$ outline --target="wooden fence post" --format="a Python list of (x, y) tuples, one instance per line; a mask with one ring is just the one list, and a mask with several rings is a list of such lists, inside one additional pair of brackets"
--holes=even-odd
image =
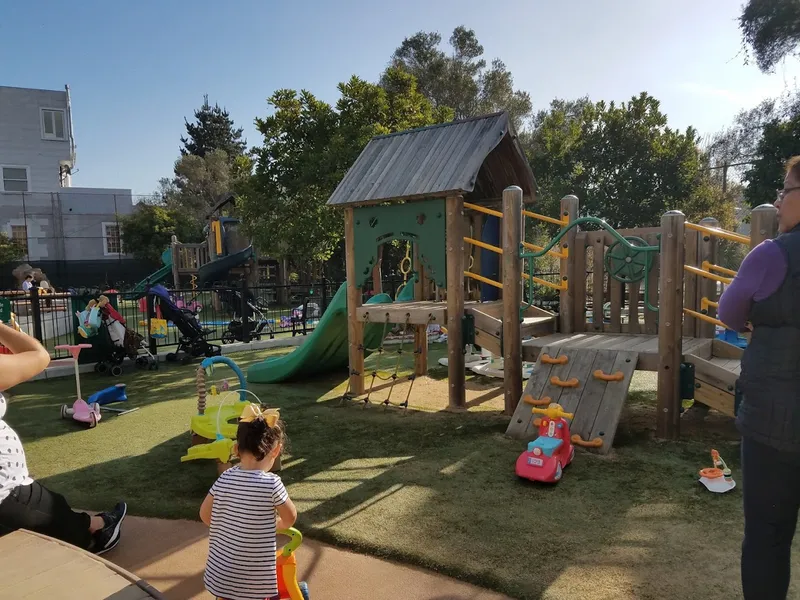
[[(576, 272), (576, 264), (577, 256), (575, 252), (575, 241), (577, 233), (577, 229), (573, 227), (562, 239), (561, 244), (562, 251), (566, 251), (568, 255), (566, 259), (560, 259), (560, 283), (568, 288), (560, 291), (559, 309), (560, 333), (570, 333), (574, 332), (575, 310), (585, 311), (585, 306), (578, 307), (576, 295), (576, 278), (581, 275)], [(567, 218), (570, 223), (577, 219), (579, 202), (577, 197), (573, 195), (568, 195), (561, 198), (560, 209), (560, 218)]]
[(771, 204), (763, 204), (751, 210), (751, 229), (750, 236), (751, 240), (750, 247), (751, 251), (756, 246), (765, 240), (774, 238), (777, 234), (777, 209)]
[(522, 189), (517, 186), (510, 186), (503, 191), (502, 200), (503, 217), (502, 221), (503, 305), (503, 334), (502, 341), (504, 380), (504, 402), (506, 415), (513, 415), (522, 393), (522, 362), (521, 339), (520, 308), (522, 301), (522, 260), (520, 256), (521, 243), (523, 239)]
[(682, 358), (682, 330), (684, 254), (684, 214), (679, 211), (669, 211), (662, 216), (661, 223), (660, 290), (659, 299), (659, 357), (658, 380), (658, 407), (656, 435), (661, 438), (676, 438), (679, 433), (681, 399), (680, 388), (680, 366)]
[(345, 244), (346, 262), (348, 333), (349, 349), (349, 385), (350, 393), (356, 395), (363, 394), (365, 390), (364, 378), (363, 323), (357, 318), (356, 309), (362, 305), (362, 297), (361, 286), (356, 284), (360, 274), (356, 273), (355, 254), (355, 221), (354, 208), (345, 208)]
[[(697, 237), (697, 268), (703, 268), (703, 263), (707, 261), (711, 264), (717, 264), (719, 245), (717, 237), (702, 232), (695, 232)], [(691, 309), (701, 313), (702, 301), (704, 297), (713, 302), (717, 300), (717, 282), (712, 279), (691, 275), (697, 279), (694, 305)], [(696, 318), (695, 336), (701, 338), (714, 338), (716, 331), (715, 324)], [(719, 228), (719, 221), (712, 217), (707, 217), (700, 220), (699, 225), (710, 228)], [(708, 306), (708, 316), (716, 317), (716, 308)]]
[(464, 239), (463, 196), (457, 195), (446, 198), (446, 248), (447, 316), (448, 360), (449, 409), (464, 409), (466, 404), (465, 395), (465, 363), (462, 319), (464, 315)]

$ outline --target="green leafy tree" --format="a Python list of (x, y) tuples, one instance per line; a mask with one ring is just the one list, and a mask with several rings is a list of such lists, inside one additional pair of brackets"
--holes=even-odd
[(753, 163), (743, 176), (747, 184), (745, 191), (745, 196), (750, 206), (754, 207), (764, 203), (772, 203), (776, 197), (776, 190), (783, 186), (785, 160), (800, 153), (800, 113), (784, 120), (774, 119), (763, 126), (761, 137), (756, 148)]
[(573, 101), (555, 100), (548, 110), (536, 115), (532, 132), (522, 138), (540, 187), (537, 199), (540, 212), (551, 214), (556, 213), (561, 196), (572, 193), (580, 198), (582, 214), (601, 217), (615, 227), (655, 226), (667, 210), (680, 209), (690, 218), (728, 214), (731, 208), (723, 208), (713, 190), (696, 130), (689, 128), (683, 132), (670, 128), (657, 100), (645, 92), (622, 103), (592, 102), (585, 98)]
[(796, 0), (749, 0), (743, 9), (739, 19), (739, 25), (744, 43), (751, 48), (755, 56), (757, 65), (762, 72), (771, 72), (778, 63), (788, 56), (797, 55), (800, 42), (800, 3)]
[(183, 146), (180, 150), (182, 155), (194, 155), (202, 158), (213, 151), (222, 150), (232, 161), (245, 153), (246, 141), (242, 139), (243, 128), (236, 128), (227, 110), (216, 104), (212, 107), (208, 101), (208, 96), (204, 96), (204, 104), (194, 112), (195, 122), (191, 123), (185, 119), (187, 137), (180, 137)]
[(442, 38), (438, 32), (419, 32), (404, 40), (391, 57), (391, 67), (385, 72), (382, 82), (386, 86), (386, 77), (394, 67), (401, 69), (416, 77), (419, 91), (437, 107), (449, 107), (453, 109), (455, 118), (465, 118), (503, 110), (507, 110), (515, 127), (519, 131), (532, 109), (530, 94), (514, 89), (512, 74), (501, 60), (495, 59), (488, 65), (483, 57), (484, 49), (473, 30), (460, 26), (455, 28), (448, 42), (453, 51), (449, 54), (440, 48)]
[(25, 256), (25, 247), (17, 241), (12, 239), (5, 232), (0, 232), (0, 264), (4, 264), (20, 260)]
[(186, 243), (199, 242), (203, 240), (202, 228), (197, 220), (187, 219), (178, 206), (170, 208), (162, 204), (161, 199), (157, 198), (150, 202), (141, 202), (137, 204), (132, 214), (121, 216), (120, 221), (122, 243), (125, 252), (133, 254), (136, 259), (155, 264), (159, 263), (162, 252), (170, 245), (172, 235), (176, 235), (179, 241)]
[(256, 158), (255, 174), (241, 199), (242, 220), (261, 251), (274, 256), (289, 255), (301, 262), (325, 261), (332, 255), (344, 234), (341, 212), (326, 206), (327, 200), (372, 136), (448, 121), (452, 119), (452, 110), (434, 107), (417, 89), (414, 77), (398, 69), (390, 69), (385, 75), (383, 87), (355, 77), (338, 85), (340, 98), (334, 108), (307, 91), (278, 90), (268, 100), (274, 111), (269, 117), (256, 119), (256, 126), (264, 138), (263, 145), (255, 150)]

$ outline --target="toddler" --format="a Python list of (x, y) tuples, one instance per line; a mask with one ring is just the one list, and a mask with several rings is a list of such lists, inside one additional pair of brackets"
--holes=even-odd
[(201, 520), (210, 527), (209, 538), (209, 551), (204, 577), (206, 589), (221, 600), (278, 600), (276, 565), (276, 531), (292, 527), (298, 514), (279, 476), (269, 472), (284, 445), (284, 431), (277, 409), (262, 411), (257, 404), (249, 404), (243, 412), (238, 426), (235, 450), (240, 459), (240, 463), (224, 472), (212, 486), (200, 509)]

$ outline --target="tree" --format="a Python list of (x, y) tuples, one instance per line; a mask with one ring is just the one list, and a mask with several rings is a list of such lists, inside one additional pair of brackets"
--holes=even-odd
[(753, 164), (745, 173), (744, 178), (747, 183), (745, 191), (745, 196), (750, 206), (754, 207), (764, 203), (772, 203), (776, 197), (776, 190), (782, 187), (784, 176), (784, 166), (787, 159), (799, 153), (800, 143), (800, 113), (785, 120), (774, 119), (763, 126), (762, 135), (756, 148)]
[(178, 207), (168, 208), (157, 198), (149, 202), (141, 202), (137, 204), (133, 213), (129, 215), (120, 216), (121, 235), (124, 252), (133, 254), (136, 259), (151, 263), (158, 264), (162, 253), (170, 244), (172, 235), (176, 235), (179, 241), (186, 243), (199, 242), (203, 240), (202, 228), (196, 220), (187, 219)]
[(246, 141), (242, 139), (243, 128), (235, 128), (234, 123), (227, 110), (220, 108), (218, 104), (210, 107), (207, 94), (202, 106), (194, 112), (196, 123), (190, 123), (185, 118), (185, 125), (188, 137), (180, 137), (183, 147), (179, 150), (183, 156), (192, 155), (204, 158), (208, 154), (217, 150), (225, 152), (231, 162), (245, 153)]
[(4, 232), (0, 232), (0, 264), (5, 264), (20, 260), (23, 258), (26, 252), (24, 246), (16, 240), (12, 239)]
[(372, 136), (448, 121), (452, 119), (452, 110), (434, 107), (418, 90), (413, 76), (399, 69), (389, 69), (384, 75), (384, 86), (369, 83), (355, 76), (338, 86), (341, 97), (334, 108), (307, 91), (277, 90), (268, 101), (275, 111), (269, 117), (256, 119), (256, 126), (264, 138), (263, 145), (255, 150), (256, 160), (255, 174), (241, 200), (242, 221), (262, 252), (275, 256), (290, 255), (299, 261), (324, 261), (330, 257), (343, 236), (343, 222), (340, 212), (325, 205), (327, 200)]
[(744, 43), (753, 49), (757, 65), (762, 72), (772, 72), (776, 64), (788, 56), (798, 54), (798, 44), (800, 44), (800, 3), (796, 0), (749, 0), (743, 9), (739, 19), (739, 25)]
[(453, 109), (455, 118), (465, 118), (503, 110), (507, 110), (516, 129), (520, 130), (525, 119), (530, 115), (532, 107), (529, 93), (514, 89), (512, 75), (501, 60), (495, 58), (489, 67), (483, 57), (484, 49), (473, 30), (460, 26), (455, 28), (449, 40), (453, 55), (447, 54), (439, 48), (442, 36), (437, 32), (419, 32), (404, 40), (391, 57), (391, 67), (385, 72), (382, 82), (385, 86), (386, 76), (393, 69), (401, 69), (417, 78), (419, 91), (437, 107), (449, 107)]
[(533, 131), (522, 138), (540, 188), (537, 200), (539, 211), (548, 214), (556, 213), (561, 196), (574, 193), (580, 198), (582, 214), (603, 218), (616, 228), (654, 226), (666, 210), (680, 209), (690, 218), (713, 216), (725, 220), (733, 208), (723, 207), (713, 190), (696, 131), (690, 127), (683, 133), (670, 128), (657, 100), (645, 92), (625, 103), (592, 102), (586, 98), (571, 101), (555, 100), (548, 111), (541, 112), (535, 117)]

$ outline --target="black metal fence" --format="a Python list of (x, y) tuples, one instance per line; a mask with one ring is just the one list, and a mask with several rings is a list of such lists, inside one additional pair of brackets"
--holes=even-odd
[[(326, 280), (313, 285), (265, 286), (250, 287), (244, 282), (237, 286), (217, 287), (210, 289), (185, 289), (169, 290), (171, 301), (183, 311), (183, 318), (194, 319), (206, 332), (208, 341), (225, 344), (306, 335), (315, 329), (342, 284)], [(91, 301), (105, 295), (124, 320), (126, 328), (136, 331), (147, 340), (151, 352), (176, 346), (181, 334), (175, 323), (168, 321), (166, 336), (157, 338), (150, 336), (153, 319), (163, 317), (150, 296), (115, 290), (83, 289), (66, 293), (45, 294), (38, 287), (29, 291), (0, 292), (0, 297), (10, 301), (10, 308), (20, 329), (42, 342), (54, 358), (66, 358), (69, 352), (56, 349), (58, 345), (93, 342), (92, 338), (84, 339), (77, 334), (80, 324), (79, 315)], [(558, 296), (548, 292), (546, 288), (538, 286), (533, 304), (551, 310), (558, 311)], [(388, 277), (383, 282), (383, 290), (393, 296), (403, 284), (403, 277)], [(367, 283), (362, 291), (364, 303), (372, 296), (371, 283)], [(81, 354), (81, 362), (98, 360), (91, 350)], [(557, 282), (558, 273), (536, 274)], [(289, 300), (279, 304), (279, 299)]]

